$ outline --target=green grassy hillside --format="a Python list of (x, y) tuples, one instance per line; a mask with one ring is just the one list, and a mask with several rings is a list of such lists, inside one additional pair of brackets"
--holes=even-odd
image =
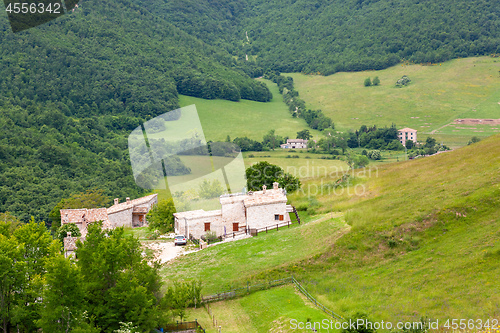
[[(225, 100), (208, 100), (194, 97), (179, 95), (179, 102), (181, 106), (187, 106), (195, 103), (204, 131), (206, 139), (214, 141), (224, 141), (228, 135), (233, 139), (237, 137), (247, 137), (255, 140), (262, 141), (263, 136), (270, 130), (274, 129), (278, 135), (292, 138), (296, 137), (297, 132), (309, 128), (304, 120), (291, 117), (286, 105), (283, 102), (276, 85), (267, 80), (258, 80), (265, 83), (273, 95), (273, 99), (267, 103), (244, 100), (237, 102), (233, 102)], [(312, 135), (317, 138), (322, 136), (318, 131), (310, 130)]]
[[(183, 257), (165, 268), (164, 273), (168, 281), (180, 276), (191, 278), (201, 277), (205, 284), (207, 293), (233, 286), (244, 285), (246, 280), (278, 278), (293, 274), (303, 281), (305, 287), (329, 308), (338, 313), (348, 315), (362, 310), (375, 320), (393, 321), (418, 319), (422, 316), (443, 320), (450, 318), (499, 318), (500, 288), (498, 261), (500, 257), (499, 227), (500, 219), (500, 136), (494, 136), (473, 145), (427, 158), (383, 165), (371, 170), (358, 169), (354, 174), (354, 185), (334, 191), (324, 184), (335, 180), (324, 177), (306, 180), (303, 185), (307, 192), (290, 195), (289, 200), (297, 206), (307, 206), (311, 213), (328, 214), (317, 222), (311, 222), (284, 232), (275, 232), (264, 236), (215, 247)], [(341, 216), (331, 221), (328, 216), (334, 211)], [(341, 228), (342, 216), (351, 228)], [(233, 311), (228, 302), (225, 311)]]
[[(290, 328), (290, 320), (294, 319), (301, 322), (307, 322), (308, 319), (313, 322), (319, 322), (325, 318), (325, 314), (310, 302), (291, 285), (288, 285), (268, 290), (256, 292), (246, 297), (223, 302), (219, 302), (210, 304), (210, 308), (217, 321), (217, 325), (222, 327), (221, 332), (273, 332), (290, 333), (298, 331)], [(203, 308), (197, 309), (190, 309), (187, 313), (189, 320), (197, 319), (200, 324), (205, 328), (207, 333), (217, 333), (218, 331), (213, 326), (213, 319), (207, 315), (207, 311)]]
[[(448, 126), (455, 118), (500, 118), (500, 58), (481, 57), (459, 59), (431, 66), (413, 65), (399, 65), (380, 71), (344, 72), (325, 77), (316, 75), (286, 74), (294, 78), (295, 88), (306, 102), (308, 107), (314, 109), (322, 109), (324, 113), (332, 119), (340, 130), (357, 129), (363, 124), (368, 125), (388, 126), (393, 122), (399, 127), (410, 127), (418, 130), (422, 140), (430, 133), (440, 141), (453, 146), (465, 145), (471, 136), (485, 136), (500, 132), (500, 126)], [(406, 88), (396, 88), (394, 83), (404, 75), (409, 76), (412, 81)], [(380, 77), (381, 86), (364, 87), (364, 80), (368, 77), (374, 78), (376, 76)]]
[[(359, 184), (358, 194), (334, 196), (323, 194), (316, 197), (326, 210), (339, 210), (345, 212), (346, 221), (352, 226), (351, 232), (343, 237), (318, 260), (304, 265), (310, 282), (308, 286), (332, 307), (342, 313), (349, 313), (362, 308), (380, 319), (409, 318), (413, 316), (426, 315), (435, 318), (473, 318), (500, 317), (498, 307), (500, 300), (498, 293), (500, 282), (495, 278), (500, 272), (497, 262), (500, 254), (499, 232), (500, 214), (500, 137), (496, 135), (475, 145), (423, 159), (382, 166), (363, 184)], [(294, 199), (306, 201), (303, 197)]]

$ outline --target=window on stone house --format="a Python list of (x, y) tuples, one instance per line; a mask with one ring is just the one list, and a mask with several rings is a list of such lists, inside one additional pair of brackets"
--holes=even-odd
[(279, 215), (279, 220), (282, 221), (284, 220), (284, 215)]
[(210, 224), (212, 223), (208, 222), (205, 222), (204, 225), (204, 231), (209, 231), (211, 230), (210, 228)]
[(279, 220), (280, 215), (279, 214), (275, 214), (275, 220)]

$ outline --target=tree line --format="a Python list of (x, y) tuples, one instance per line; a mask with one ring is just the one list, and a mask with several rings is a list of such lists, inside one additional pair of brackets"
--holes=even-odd
[(140, 242), (135, 238), (125, 236), (123, 227), (105, 231), (101, 229), (101, 223), (94, 223), (88, 226), (88, 233), (84, 241), (77, 241), (76, 260), (63, 256), (61, 240), (52, 238), (43, 222), (38, 223), (33, 219), (28, 223), (24, 224), (10, 214), (0, 213), (0, 306), (0, 327), (3, 332), (34, 332), (41, 329), (45, 332), (75, 332), (82, 333), (115, 332), (126, 323), (141, 332), (147, 332), (185, 316), (185, 308), (201, 300), (201, 282), (178, 282), (164, 290), (159, 273), (159, 264), (152, 262), (143, 256)]

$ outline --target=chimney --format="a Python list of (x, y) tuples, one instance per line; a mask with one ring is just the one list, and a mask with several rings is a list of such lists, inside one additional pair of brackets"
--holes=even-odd
[(117, 198), (115, 198), (114, 201), (114, 205), (117, 205), (119, 203), (119, 199)]
[(263, 194), (266, 194), (266, 190), (267, 186), (265, 185), (263, 185), (262, 189), (263, 187)]
[(279, 188), (279, 183), (278, 182), (274, 182), (273, 185), (273, 189), (276, 190)]
[(129, 204), (130, 204), (130, 197), (127, 197), (126, 199), (126, 203)]

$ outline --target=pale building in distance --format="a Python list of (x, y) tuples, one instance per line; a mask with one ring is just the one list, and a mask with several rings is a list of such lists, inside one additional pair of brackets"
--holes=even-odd
[(410, 140), (414, 142), (415, 143), (417, 143), (417, 130), (416, 130), (409, 128), (405, 128), (398, 130), (398, 136), (399, 140), (404, 147), (406, 145), (406, 141)]

